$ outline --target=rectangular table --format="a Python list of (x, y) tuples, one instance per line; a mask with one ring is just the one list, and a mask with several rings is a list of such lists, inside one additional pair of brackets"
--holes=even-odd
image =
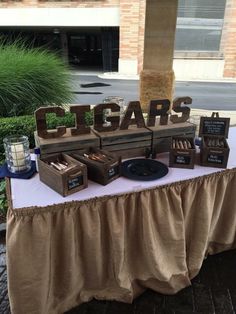
[[(125, 178), (120, 178), (105, 187), (89, 181), (89, 188), (64, 198), (39, 181), (38, 174), (30, 180), (11, 179), (8, 186), (11, 205), (8, 212), (7, 231), (7, 256), (9, 295), (12, 314), (57, 314), (62, 313), (77, 305), (94, 297), (98, 299), (109, 299), (130, 302), (147, 288), (164, 293), (174, 293), (191, 284), (190, 281), (198, 272), (206, 255), (236, 247), (236, 163), (236, 128), (230, 128), (229, 143), (231, 150), (227, 170), (196, 166), (194, 170), (170, 168), (167, 176), (159, 180), (147, 182), (132, 181)], [(158, 160), (167, 163), (168, 154), (158, 155)]]

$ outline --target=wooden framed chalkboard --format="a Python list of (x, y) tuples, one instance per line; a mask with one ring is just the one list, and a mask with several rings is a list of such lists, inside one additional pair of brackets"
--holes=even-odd
[(228, 137), (230, 118), (220, 118), (218, 113), (213, 113), (211, 117), (201, 117), (200, 122), (199, 137), (206, 136), (215, 136), (219, 137), (219, 136), (223, 137), (228, 138)]

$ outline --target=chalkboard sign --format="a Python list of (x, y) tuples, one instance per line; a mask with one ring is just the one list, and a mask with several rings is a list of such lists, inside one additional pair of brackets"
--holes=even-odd
[(176, 157), (175, 155), (175, 159), (174, 161), (176, 164), (189, 165), (191, 160), (190, 156), (186, 156), (178, 155)]
[(199, 135), (200, 137), (204, 135), (228, 137), (229, 123), (230, 118), (213, 118), (201, 117)]
[(83, 176), (78, 176), (78, 177), (68, 180), (68, 190), (70, 190), (81, 185), (83, 185)]
[(119, 174), (119, 166), (117, 166), (110, 168), (108, 171), (108, 177), (111, 178)]
[(224, 155), (210, 154), (207, 157), (207, 159), (208, 163), (212, 163), (221, 165), (222, 164), (223, 164), (224, 159)]

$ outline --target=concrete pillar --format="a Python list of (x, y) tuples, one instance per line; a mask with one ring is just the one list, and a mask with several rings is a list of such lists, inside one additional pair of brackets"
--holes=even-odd
[(177, 15), (178, 4), (178, 0), (146, 0), (146, 7), (145, 29), (144, 40), (143, 70), (140, 74), (140, 99), (143, 110), (147, 110), (150, 99), (162, 99), (166, 98), (172, 101), (174, 82), (174, 73), (172, 69), (173, 63), (174, 46)]

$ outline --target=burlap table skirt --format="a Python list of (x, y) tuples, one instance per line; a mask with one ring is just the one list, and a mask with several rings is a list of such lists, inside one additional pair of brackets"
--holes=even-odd
[(60, 204), (55, 206), (15, 209), (9, 208), (7, 225), (7, 256), (9, 295), (12, 314), (57, 314), (62, 313), (81, 303), (94, 298), (130, 302), (147, 288), (163, 293), (172, 294), (191, 284), (189, 280), (196, 275), (201, 267), (204, 258), (208, 253), (212, 254), (236, 247), (236, 168), (193, 179), (151, 189), (118, 196), (111, 196)]

